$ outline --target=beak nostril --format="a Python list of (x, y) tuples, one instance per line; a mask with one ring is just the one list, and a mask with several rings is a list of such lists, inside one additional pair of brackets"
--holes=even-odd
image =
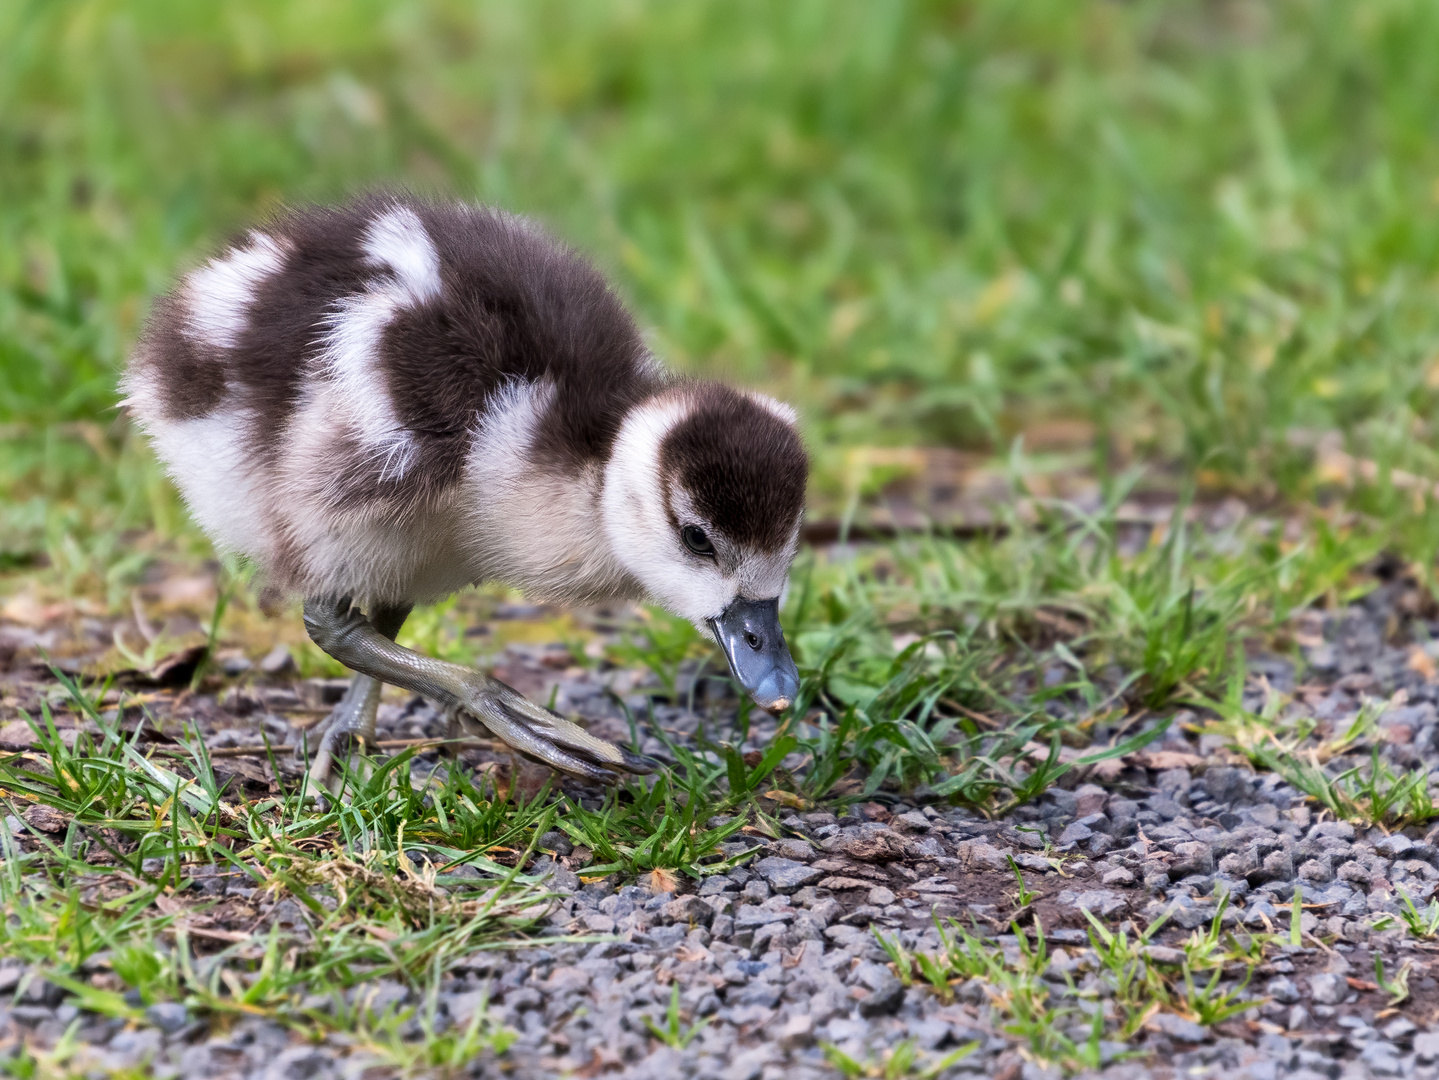
[(744, 637), (746, 642), (752, 650), (759, 650), (763, 644), (761, 638), (751, 631), (746, 631)]

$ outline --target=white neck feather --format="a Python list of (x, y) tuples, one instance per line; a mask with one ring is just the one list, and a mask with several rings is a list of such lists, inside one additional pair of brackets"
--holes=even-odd
[(574, 604), (639, 596), (639, 586), (614, 556), (601, 516), (603, 472), (600, 466), (575, 474), (536, 467), (529, 452), (535, 429), (553, 396), (553, 385), (516, 383), (505, 389), (486, 412), (467, 461), (467, 537), (472, 580), (501, 582), (520, 589), (533, 599)]

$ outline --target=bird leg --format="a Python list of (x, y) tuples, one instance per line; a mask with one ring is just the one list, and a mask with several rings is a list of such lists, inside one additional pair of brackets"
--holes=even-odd
[(427, 657), (398, 645), (353, 606), (348, 598), (333, 599), (313, 598), (305, 602), (304, 619), (308, 633), (319, 647), (347, 667), (376, 680), (401, 687), (435, 700), (444, 708), (472, 716), (512, 748), (572, 775), (612, 784), (620, 779), (615, 769), (636, 773), (651, 773), (658, 763), (588, 734), (583, 728), (530, 701), (507, 685), (472, 668)]
[[(373, 744), (375, 740), (375, 726), (382, 682), (367, 674), (356, 673), (342, 699), (316, 729), (316, 735), (324, 732), (309, 772), (315, 784), (323, 785), (328, 778), (337, 747), (346, 736), (353, 736), (365, 745)], [(412, 608), (407, 605), (399, 607), (377, 607), (367, 620), (374, 630), (390, 641), (396, 637)]]

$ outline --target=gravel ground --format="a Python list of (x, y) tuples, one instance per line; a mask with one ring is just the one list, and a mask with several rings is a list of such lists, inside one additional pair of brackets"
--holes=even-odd
[[(820, 1044), (832, 1043), (857, 1060), (873, 1060), (906, 1039), (937, 1055), (972, 1041), (978, 1047), (944, 1075), (1047, 1076), (1003, 1031), (980, 982), (966, 983), (948, 1005), (920, 985), (901, 986), (870, 930), (876, 927), (920, 951), (938, 946), (930, 912), (971, 920), (1011, 953), (1020, 947), (1008, 924), (1020, 908), (1009, 856), (1019, 865), (1051, 947), (1051, 996), (1100, 985), (1081, 907), (1120, 927), (1170, 915), (1152, 944), (1157, 964), (1214, 915), (1217, 890), (1233, 898), (1222, 920), (1234, 929), (1287, 929), (1294, 889), (1303, 891), (1305, 943), (1271, 954), (1246, 992), (1264, 1002), (1211, 1028), (1158, 1012), (1128, 1047), (1106, 1045), (1102, 1076), (1279, 1077), (1439, 1076), (1439, 947), (1375, 922), (1400, 910), (1401, 894), (1426, 902), (1439, 882), (1439, 829), (1387, 833), (1330, 820), (1275, 775), (1254, 773), (1217, 735), (1196, 733), (1200, 717), (1179, 713), (1162, 741), (1108, 768), (1099, 767), (996, 822), (958, 808), (878, 800), (835, 814), (785, 812), (781, 839), (744, 835), (727, 850), (752, 855), (741, 867), (673, 893), (611, 879), (581, 881), (585, 861), (558, 832), (543, 839), (553, 853), (534, 866), (565, 899), (548, 917), (550, 933), (604, 937), (584, 944), (555, 941), (508, 953), (482, 953), (450, 972), (438, 1002), (438, 1024), (465, 1025), (482, 1003), (519, 1037), (502, 1060), (475, 1060), (473, 1075), (776, 1078), (833, 1077)], [(1377, 742), (1392, 767), (1439, 769), (1439, 687), (1428, 639), (1439, 639), (1439, 624), (1404, 583), (1395, 580), (1346, 610), (1303, 613), (1294, 627), (1308, 665), (1297, 675), (1290, 660), (1264, 657), (1252, 662), (1247, 704), (1258, 709), (1268, 688), (1294, 695), (1290, 710), (1315, 719), (1315, 741), (1342, 730), (1368, 697), (1385, 699)], [(173, 1005), (153, 1006), (140, 1026), (82, 1016), (58, 988), (13, 965), (0, 967), (0, 1040), (51, 1046), (79, 1015), (76, 1073), (149, 1067), (157, 1075), (305, 1080), (383, 1074), (353, 1038), (303, 1044), (277, 1023), (246, 1019), (221, 1030)], [(323, 707), (336, 686), (295, 681), (273, 657), (270, 672), (215, 697), (158, 697), (154, 709), (196, 718), (217, 748), (290, 733), (281, 711)], [(577, 710), (602, 734), (622, 738), (627, 730), (612, 692), (633, 693), (635, 676), (570, 668), (558, 646), (509, 648), (501, 676), (532, 695), (558, 683), (560, 710)], [(263, 899), (238, 878), (197, 873), (193, 884), (233, 917), (308, 932), (297, 904)], [(0, 622), (11, 665), (3, 685), (8, 716), (47, 688), (23, 661), (38, 631)], [(381, 707), (382, 740), (443, 735), (442, 719), (419, 699)], [(686, 1022), (705, 1021), (685, 1050), (665, 1046), (649, 1034), (643, 1017), (660, 1018), (676, 985)], [(380, 981), (358, 987), (353, 1004), (376, 1012), (414, 1002), (401, 984)], [(1408, 964), (1410, 997), (1395, 1008), (1373, 982), (1375, 953), (1391, 974)], [(260, 758), (233, 757), (215, 763), (257, 792), (275, 782)], [(660, 706), (654, 718), (675, 737), (692, 736), (700, 719), (679, 706)], [(470, 750), (463, 765), (481, 769), (494, 755)], [(433, 752), (417, 758), (416, 769), (444, 768)], [(17, 835), (36, 826), (11, 819)]]

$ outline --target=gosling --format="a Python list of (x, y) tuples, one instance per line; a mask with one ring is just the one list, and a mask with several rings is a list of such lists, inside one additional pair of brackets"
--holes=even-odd
[(481, 206), (381, 193), (337, 207), (297, 209), (245, 234), (158, 300), (122, 380), (125, 406), (147, 435), (199, 524), (219, 550), (248, 559), (270, 598), (302, 597), (306, 630), (317, 645), (356, 675), (323, 726), (310, 777), (322, 785), (352, 738), (373, 745), (380, 690), (386, 682), (430, 698), (463, 722), (473, 717), (509, 746), (568, 774), (603, 782), (654, 769), (654, 761), (600, 739), (480, 671), (420, 655), (394, 642), (413, 605), (435, 602), (472, 583), (502, 582), (541, 602), (573, 604), (645, 598), (692, 622), (722, 647), (734, 677), (761, 707), (778, 713), (795, 700), (800, 680), (779, 625), (778, 606), (797, 547), (808, 465), (793, 409), (759, 393), (674, 376), (655, 360), (625, 307), (591, 264), (524, 218)]

